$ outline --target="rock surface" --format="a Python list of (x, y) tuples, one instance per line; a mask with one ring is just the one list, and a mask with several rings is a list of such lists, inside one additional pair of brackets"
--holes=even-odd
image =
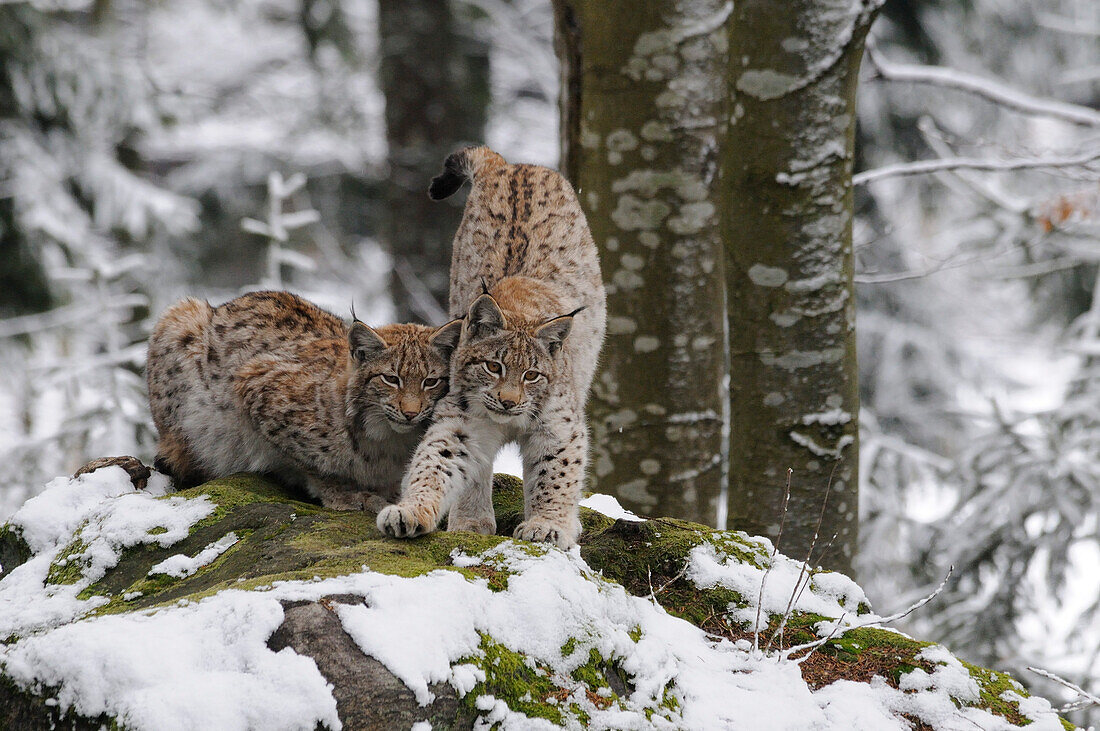
[[(157, 542), (154, 528), (139, 542), (120, 540), (114, 565), (98, 570), (93, 550), (105, 531), (91, 533), (89, 518), (53, 556), (46, 580), (47, 593), (70, 591), (88, 607), (68, 624), (145, 614), (153, 621), (169, 608), (192, 606), (232, 590), (257, 593), (357, 574), (391, 577), (450, 577), (501, 592), (523, 572), (523, 561), (566, 560), (557, 550), (505, 539), (522, 517), (522, 487), (516, 478), (497, 476), (494, 500), (501, 537), (442, 532), (407, 542), (382, 538), (370, 513), (331, 511), (307, 502), (255, 475), (236, 475), (175, 494), (190, 503), (204, 499), (213, 507), (178, 540)], [(470, 728), (478, 722), (520, 727), (606, 725), (613, 719), (672, 728), (689, 726), (687, 680), (674, 676), (653, 692), (640, 690), (647, 681), (638, 664), (587, 629), (561, 643), (559, 664), (524, 654), (483, 633), (477, 650), (453, 665), (469, 669), (416, 690), (388, 664), (364, 652), (347, 618), (356, 610), (370, 609), (370, 591), (310, 595), (295, 587), (279, 599), (282, 614), (265, 642), (270, 651), (309, 657), (329, 687), (344, 729), (407, 728), (425, 720), (435, 728)], [(647, 596), (661, 616), (678, 617), (704, 629), (726, 652), (753, 658), (751, 623), (761, 574), (781, 588), (785, 575), (800, 568), (790, 561), (764, 572), (771, 559), (767, 542), (674, 519), (616, 520), (584, 508), (580, 559), (567, 558), (601, 593), (626, 591), (620, 603)], [(925, 650), (933, 646), (884, 629), (857, 626), (870, 611), (854, 583), (826, 571), (808, 576), (806, 592), (787, 621), (764, 606), (761, 647), (771, 644), (769, 658), (745, 662), (780, 665), (779, 652), (828, 634), (829, 619), (847, 611), (851, 628), (813, 650), (800, 650), (783, 664), (805, 657), (797, 669), (807, 693), (843, 687), (838, 681), (869, 683), (879, 693), (894, 693), (894, 705), (885, 713), (903, 728), (943, 728), (934, 713), (906, 713), (905, 699), (929, 685), (940, 661)], [(28, 654), (22, 646), (53, 626), (12, 633), (0, 647), (0, 729), (154, 728), (139, 713), (117, 718), (69, 692), (66, 675), (51, 683), (51, 674), (28, 659), (49, 657), (42, 651)], [(1012, 727), (1038, 717), (1036, 728), (1063, 727), (1047, 709), (1020, 711), (1026, 692), (1007, 676), (965, 665), (974, 689), (951, 692), (949, 707)], [(21, 566), (43, 554), (17, 522), (0, 530), (0, 605), (9, 599)], [(198, 557), (206, 552), (210, 560), (168, 575), (155, 569), (171, 557)], [(740, 566), (751, 583), (733, 584)], [(632, 641), (649, 629), (630, 628)], [(241, 729), (255, 723), (242, 715)]]

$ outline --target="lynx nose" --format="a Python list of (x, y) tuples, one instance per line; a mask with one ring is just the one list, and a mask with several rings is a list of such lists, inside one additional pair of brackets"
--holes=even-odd
[(513, 408), (516, 404), (516, 402), (510, 399), (500, 399), (500, 403), (504, 409), (509, 409)]
[(406, 420), (411, 421), (415, 419), (419, 415), (419, 411), (411, 411), (402, 409), (401, 413), (402, 413)]

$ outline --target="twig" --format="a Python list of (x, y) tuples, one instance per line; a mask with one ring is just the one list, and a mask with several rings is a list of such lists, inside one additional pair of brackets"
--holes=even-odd
[[(820, 533), (820, 529), (823, 522), (834, 476), (839, 463), (839, 458), (834, 464), (827, 485), (818, 521), (805, 560), (804, 560), (787, 606), (779, 625), (771, 637), (765, 650), (770, 649), (776, 638), (782, 643), (785, 627), (792, 613), (797, 599), (801, 594), (801, 585), (803, 577), (807, 574), (811, 557)], [(811, 578), (807, 577), (807, 585)]]
[(833, 628), (827, 636), (821, 640), (820, 644), (810, 648), (807, 653), (795, 661), (798, 665), (807, 660), (819, 647), (827, 643), (840, 633), (843, 622), (848, 615), (846, 610), (837, 620)]
[(672, 577), (654, 592), (651, 584), (651, 596), (655, 597), (656, 595), (661, 593), (667, 589), (670, 585), (684, 576), (689, 565), (690, 561), (685, 561), (684, 565), (677, 574)]
[(887, 81), (911, 82), (946, 87), (969, 93), (1010, 109), (1030, 115), (1057, 118), (1077, 125), (1090, 126), (1100, 126), (1100, 112), (1087, 107), (1033, 96), (992, 80), (945, 67), (898, 64), (891, 63), (880, 56), (872, 43), (867, 43), (866, 56), (877, 77)]
[[(1032, 672), (1055, 682), (1075, 692), (1083, 699), (1073, 703), (1079, 707), (1070, 710), (1077, 710), (1094, 705), (1100, 705), (1100, 697), (1092, 694), (1086, 691), (1077, 685), (1055, 674), (1037, 667), (1028, 666), (1027, 669)], [(1085, 705), (1080, 705), (1083, 701)]]
[(964, 157), (930, 160), (894, 164), (862, 172), (853, 176), (852, 185), (859, 185), (886, 178), (926, 174), (952, 170), (967, 169), (1000, 172), (1031, 169), (1071, 167), (1084, 165), (1100, 159), (1100, 150), (1092, 150), (1075, 156), (1018, 158), (1011, 160), (994, 160)]
[(764, 588), (769, 574), (774, 564), (779, 549), (788, 512), (788, 505), (790, 494), (793, 468), (788, 467), (786, 485), (780, 526), (769, 564), (766, 568), (762, 578), (758, 597), (756, 618), (754, 626), (753, 648), (754, 652), (759, 650), (759, 636)]
[(442, 324), (450, 319), (447, 313), (440, 305), (427, 287), (405, 259), (395, 257), (393, 263), (395, 273), (410, 296), (410, 308), (427, 322), (435, 324)]
[[(933, 592), (921, 599), (904, 610), (884, 618), (878, 618), (843, 628), (838, 634), (843, 634), (849, 630), (889, 623), (905, 617), (922, 607), (941, 593), (955, 568), (951, 565), (945, 577)], [(824, 644), (833, 638), (833, 633), (830, 636), (807, 643), (789, 648), (782, 652), (781, 658), (787, 659), (796, 652), (814, 648)]]
[[(57, 327), (70, 325), (94, 319), (101, 321), (104, 315), (103, 309), (90, 310), (86, 302), (78, 302), (39, 313), (12, 317), (0, 320), (0, 338), (34, 333)], [(150, 302), (146, 296), (139, 294), (128, 294), (115, 297), (105, 305), (110, 309), (121, 309), (147, 306)]]

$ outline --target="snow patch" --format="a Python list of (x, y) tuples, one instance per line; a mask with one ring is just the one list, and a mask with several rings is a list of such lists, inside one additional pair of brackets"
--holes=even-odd
[(210, 543), (194, 557), (190, 557), (184, 554), (178, 554), (170, 557), (153, 566), (148, 573), (149, 575), (162, 574), (177, 578), (183, 578), (191, 575), (212, 562), (240, 540), (235, 533), (231, 532), (217, 541)]
[(641, 522), (645, 520), (620, 505), (615, 497), (603, 494), (593, 494), (580, 501), (580, 506), (588, 508), (613, 519), (620, 519), (635, 522)]

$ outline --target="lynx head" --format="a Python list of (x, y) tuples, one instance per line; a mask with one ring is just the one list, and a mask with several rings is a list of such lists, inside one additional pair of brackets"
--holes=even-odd
[(558, 374), (562, 344), (570, 330), (575, 312), (529, 325), (513, 325), (508, 323), (494, 298), (486, 292), (472, 304), (465, 322), (461, 342), (454, 356), (453, 387), (464, 394), (470, 407), (484, 410), (492, 420), (506, 423), (514, 419), (527, 419), (538, 415), (549, 393), (551, 383)]
[(413, 324), (398, 324), (372, 328), (359, 321), (353, 323), (348, 338), (352, 370), (348, 383), (348, 412), (377, 422), (380, 414), (393, 430), (400, 433), (408, 432), (418, 425), (427, 425), (436, 402), (448, 392), (449, 359), (456, 346), (461, 332), (461, 320), (456, 320), (437, 328)]

